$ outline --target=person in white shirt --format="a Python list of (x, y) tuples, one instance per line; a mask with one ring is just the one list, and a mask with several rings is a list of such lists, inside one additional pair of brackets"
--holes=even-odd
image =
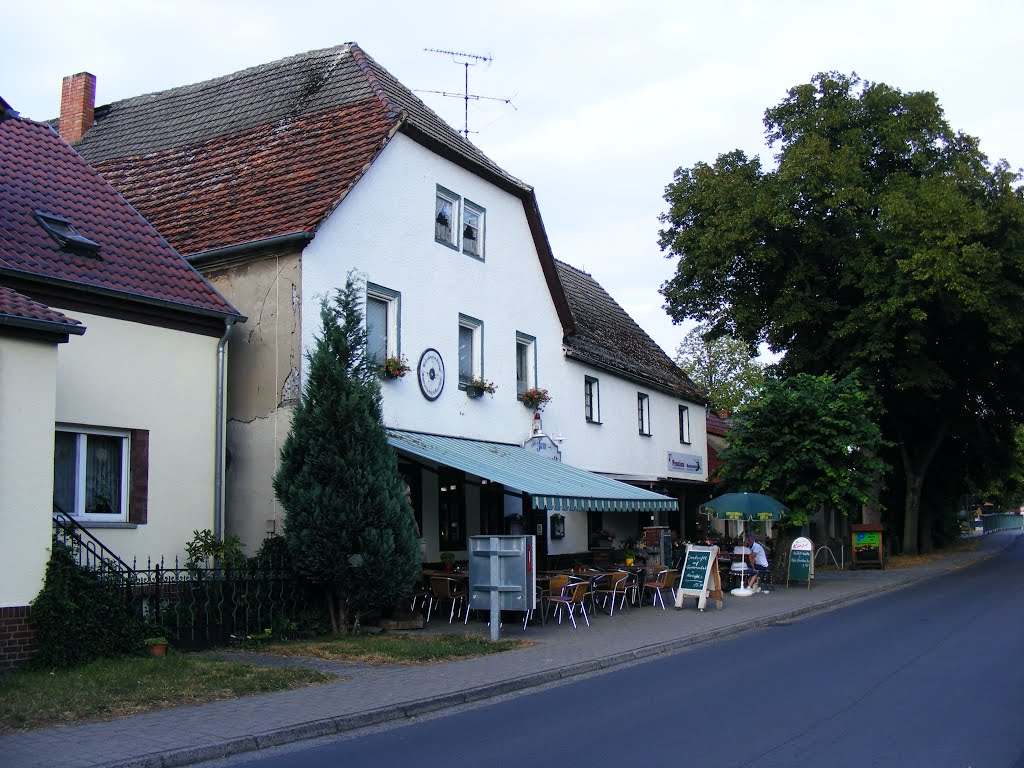
[(746, 538), (746, 545), (750, 551), (747, 557), (748, 565), (754, 570), (754, 574), (748, 586), (756, 592), (760, 592), (760, 587), (758, 583), (761, 574), (767, 572), (769, 568), (766, 551), (763, 546), (755, 538), (752, 534), (748, 534)]

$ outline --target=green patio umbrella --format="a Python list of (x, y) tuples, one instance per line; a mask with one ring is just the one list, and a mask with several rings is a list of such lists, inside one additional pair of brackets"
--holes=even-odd
[(699, 511), (713, 518), (723, 520), (750, 521), (777, 521), (789, 514), (789, 509), (772, 497), (756, 493), (740, 492), (723, 494), (700, 506)]

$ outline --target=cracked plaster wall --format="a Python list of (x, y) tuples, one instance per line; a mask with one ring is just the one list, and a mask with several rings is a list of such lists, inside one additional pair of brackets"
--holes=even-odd
[(290, 427), (292, 406), (299, 400), (301, 375), (301, 255), (297, 252), (285, 252), (252, 259), (243, 263), (208, 270), (204, 276), (249, 320), (235, 328), (228, 347), (227, 468), (225, 478), (225, 513), (227, 534), (237, 534), (251, 552), (270, 531), (281, 532), (282, 511), (273, 494), (272, 479), (277, 467), (279, 453)]

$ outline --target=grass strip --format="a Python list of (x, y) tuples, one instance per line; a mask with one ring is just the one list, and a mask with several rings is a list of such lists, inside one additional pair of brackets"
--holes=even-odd
[(208, 657), (173, 653), (164, 658), (134, 657), (99, 661), (71, 670), (40, 671), (19, 669), (0, 676), (0, 733), (98, 719), (111, 719), (166, 708), (290, 689), (326, 682), (337, 677), (304, 668), (269, 668)]
[(531, 642), (515, 639), (491, 640), (485, 638), (453, 634), (433, 635), (381, 634), (358, 634), (282, 642), (261, 643), (258, 648), (259, 652), (275, 655), (313, 657), (322, 659), (381, 664), (430, 664), (497, 653), (531, 646)]

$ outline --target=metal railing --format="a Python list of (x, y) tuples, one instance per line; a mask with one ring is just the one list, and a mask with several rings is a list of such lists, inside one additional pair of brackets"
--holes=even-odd
[(55, 542), (62, 544), (71, 551), (79, 566), (98, 573), (107, 578), (114, 578), (120, 585), (129, 585), (134, 579), (134, 570), (86, 529), (70, 516), (60, 510), (53, 510), (53, 538)]
[(55, 546), (65, 546), (80, 566), (119, 587), (129, 612), (153, 632), (167, 635), (177, 647), (187, 650), (198, 650), (264, 634), (270, 629), (276, 636), (293, 634), (321, 627), (323, 607), (307, 586), (291, 574), (280, 558), (240, 558), (235, 564), (179, 562), (176, 557), (173, 566), (148, 560), (143, 568), (134, 560), (131, 567), (76, 521), (61, 511), (55, 511), (53, 517), (53, 538)]

